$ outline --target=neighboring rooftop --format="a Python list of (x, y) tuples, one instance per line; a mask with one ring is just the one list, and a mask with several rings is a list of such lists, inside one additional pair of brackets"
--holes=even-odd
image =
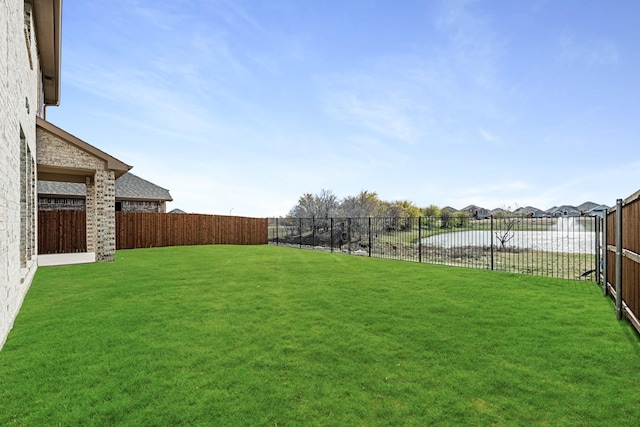
[[(168, 190), (128, 172), (115, 180), (115, 195), (116, 199), (166, 201), (173, 200)], [(75, 183), (44, 181), (38, 181), (38, 194), (42, 196), (58, 197), (86, 197), (86, 188), (85, 184)]]

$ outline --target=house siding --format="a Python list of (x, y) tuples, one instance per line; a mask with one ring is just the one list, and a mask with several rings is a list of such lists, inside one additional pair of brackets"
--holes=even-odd
[[(39, 66), (35, 36), (31, 28), (32, 23), (31, 14), (25, 14), (25, 5), (23, 1), (0, 0), (0, 123), (0, 348), (4, 344), (30, 285), (37, 266), (37, 251), (35, 234), (37, 230), (35, 182), (36, 127), (35, 122), (39, 104), (38, 92)], [(25, 37), (25, 29), (32, 35)]]
[[(86, 210), (86, 203), (84, 198), (64, 197), (39, 196), (38, 201), (38, 209), (46, 211), (61, 210)], [(166, 202), (162, 201), (127, 200), (122, 200), (115, 198), (116, 203), (120, 203), (121, 211), (130, 212), (145, 212), (154, 213), (159, 212), (161, 213), (166, 212)]]
[(44, 211), (67, 210), (73, 210), (84, 211), (86, 208), (85, 198), (75, 198), (53, 197), (40, 196), (38, 199), (38, 210)]
[(162, 213), (166, 212), (166, 206), (165, 202), (157, 201), (151, 201), (129, 200), (122, 200), (122, 211), (129, 212), (135, 212)]

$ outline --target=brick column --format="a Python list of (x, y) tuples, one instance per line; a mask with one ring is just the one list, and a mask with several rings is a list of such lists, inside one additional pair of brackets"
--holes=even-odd
[(86, 234), (87, 252), (92, 252), (97, 254), (97, 235), (96, 233), (97, 227), (96, 192), (95, 181), (93, 177), (86, 177)]
[(96, 212), (97, 216), (96, 229), (96, 261), (101, 262), (114, 261), (116, 244), (115, 241), (115, 176), (113, 171), (96, 171), (95, 178)]

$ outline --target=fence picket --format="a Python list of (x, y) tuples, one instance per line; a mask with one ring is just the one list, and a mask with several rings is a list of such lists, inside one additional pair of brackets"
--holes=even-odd
[[(136, 212), (116, 212), (116, 249), (128, 249), (169, 246), (215, 244), (236, 244), (249, 245), (268, 244), (267, 218), (246, 218), (196, 214), (146, 213)], [(38, 254), (86, 252), (86, 211), (38, 211)]]
[(640, 201), (640, 191), (623, 201), (619, 200), (615, 208), (609, 211), (604, 221), (605, 235), (603, 250), (607, 256), (603, 271), (604, 281), (603, 286), (604, 292), (616, 300), (616, 313), (619, 318), (625, 316), (640, 333)]

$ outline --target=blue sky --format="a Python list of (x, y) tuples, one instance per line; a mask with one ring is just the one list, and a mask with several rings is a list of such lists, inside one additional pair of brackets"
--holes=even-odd
[(543, 209), (562, 204), (577, 205), (587, 200), (610, 205), (640, 189), (640, 32), (637, 28), (640, 2), (629, 0), (496, 1), (256, 0), (157, 0), (65, 0), (63, 6), (63, 47), (61, 106), (47, 108), (47, 120), (131, 165), (133, 173), (170, 190), (174, 200), (169, 206), (190, 212), (263, 217), (285, 215), (302, 194), (331, 190), (340, 198), (358, 194), (361, 190), (376, 191), (383, 200), (409, 200), (422, 207), (432, 204), (460, 208), (473, 203), (488, 208), (531, 205)]

